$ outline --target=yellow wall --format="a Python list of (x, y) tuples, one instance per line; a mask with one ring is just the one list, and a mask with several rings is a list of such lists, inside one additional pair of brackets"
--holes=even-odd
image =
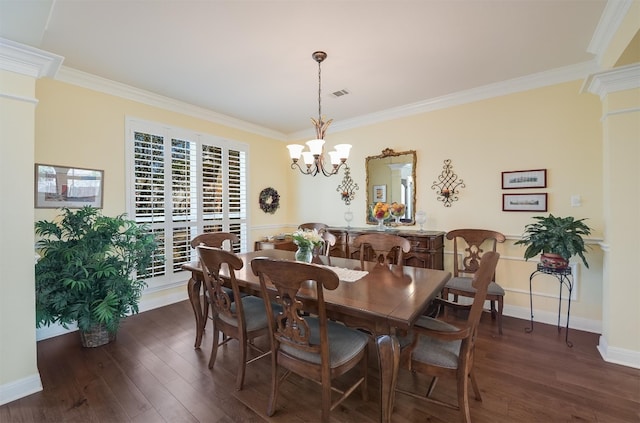
[[(279, 229), (283, 223), (289, 221), (292, 206), (288, 176), (288, 155), (273, 153), (283, 148), (282, 142), (189, 116), (169, 111), (57, 81), (44, 79), (37, 82), (37, 96), (40, 102), (36, 115), (36, 143), (35, 162), (42, 163), (64, 165), (104, 170), (104, 214), (118, 214), (125, 211), (125, 118), (129, 116), (202, 132), (249, 144), (250, 152), (249, 166), (250, 176), (248, 189), (250, 201), (250, 223), (253, 230), (250, 235), (252, 239)], [(259, 191), (268, 186), (273, 186), (281, 195), (281, 208), (273, 215), (264, 213), (257, 207)], [(36, 209), (36, 219), (51, 219), (58, 213), (55, 209)]]
[[(602, 184), (601, 104), (597, 96), (580, 93), (581, 81), (575, 81), (385, 122), (326, 135), (327, 146), (348, 142), (354, 145), (349, 162), (351, 175), (360, 187), (350, 207), (356, 214), (352, 226), (365, 226), (366, 199), (365, 182), (365, 157), (379, 154), (388, 147), (398, 151), (417, 150), (416, 184), (417, 194), (417, 210), (426, 210), (428, 218), (426, 229), (446, 231), (462, 227), (490, 228), (504, 233), (510, 239), (500, 249), (502, 255), (498, 270), (498, 281), (507, 290), (504, 313), (527, 319), (529, 314), (528, 281), (536, 263), (522, 261), (523, 249), (512, 245), (521, 235), (524, 227), (537, 212), (502, 212), (502, 194), (506, 192), (548, 192), (548, 211), (556, 215), (586, 218), (593, 231), (590, 252), (587, 257), (591, 268), (578, 264), (577, 299), (572, 304), (572, 326), (598, 332), (602, 316), (602, 251), (596, 243), (603, 235)], [(314, 178), (295, 176), (301, 200), (298, 207), (298, 221), (322, 221), (331, 225), (344, 226), (343, 214), (347, 209), (336, 190), (341, 178)], [(467, 187), (460, 189), (459, 200), (446, 209), (430, 187), (441, 172), (444, 159), (451, 159), (454, 171)], [(537, 319), (552, 322), (557, 318), (558, 281), (549, 277), (541, 276), (535, 279), (534, 291), (544, 294), (534, 298)], [(501, 171), (547, 168), (547, 189), (501, 190)], [(582, 207), (571, 207), (571, 195), (581, 195)], [(451, 255), (445, 257), (446, 268), (451, 269)], [(447, 254), (452, 248), (447, 244)]]
[[(354, 180), (361, 186), (351, 207), (355, 214), (354, 226), (366, 225), (365, 157), (378, 154), (387, 147), (400, 151), (414, 149), (417, 153), (416, 180), (418, 210), (425, 210), (428, 216), (427, 229), (446, 231), (458, 227), (491, 228), (505, 233), (510, 239), (501, 249), (502, 257), (497, 279), (508, 291), (505, 301), (505, 315), (528, 317), (528, 278), (536, 262), (523, 262), (522, 249), (511, 246), (531, 217), (541, 213), (501, 212), (501, 171), (547, 168), (548, 185), (546, 189), (518, 191), (549, 193), (549, 213), (588, 218), (596, 239), (603, 233), (600, 101), (596, 96), (579, 93), (580, 80), (381, 123), (327, 135), (327, 145), (344, 142), (354, 144), (349, 162)], [(101, 169), (105, 170), (104, 210), (108, 215), (125, 211), (124, 125), (126, 116), (160, 122), (250, 143), (249, 178), (251, 236), (250, 242), (264, 235), (290, 230), (301, 221), (320, 221), (336, 226), (344, 225), (343, 214), (347, 209), (336, 190), (341, 176), (309, 178), (289, 169), (285, 143), (57, 81), (42, 80), (37, 83), (37, 96), (40, 101), (37, 114), (35, 162)], [(602, 253), (596, 244), (588, 255), (590, 270), (578, 263), (577, 299), (572, 305), (572, 324), (578, 328), (599, 332), (602, 315), (601, 289)], [(454, 170), (466, 185), (451, 208), (445, 208), (430, 187), (441, 171), (444, 159), (451, 159)], [(557, 311), (558, 284), (553, 279), (537, 278), (534, 291), (542, 293), (534, 301), (537, 319), (554, 322)], [(258, 193), (266, 186), (274, 186), (282, 196), (281, 207), (275, 215), (264, 214), (257, 206)], [(166, 294), (184, 298), (182, 287), (144, 297), (142, 303), (161, 305)], [(36, 219), (52, 218), (58, 211), (36, 209)], [(570, 207), (570, 196), (576, 194), (582, 197), (582, 207)], [(450, 270), (451, 256), (444, 260)]]

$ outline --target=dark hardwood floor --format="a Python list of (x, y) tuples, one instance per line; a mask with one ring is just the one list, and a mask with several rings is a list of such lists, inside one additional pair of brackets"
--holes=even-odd
[[(277, 413), (270, 419), (265, 414), (270, 387), (270, 363), (268, 359), (248, 365), (244, 391), (237, 392), (234, 387), (237, 346), (235, 342), (220, 349), (214, 370), (207, 369), (211, 337), (210, 328), (205, 335), (202, 350), (194, 350), (194, 319), (189, 303), (186, 301), (127, 318), (120, 330), (116, 341), (104, 347), (85, 349), (80, 347), (77, 332), (38, 342), (38, 363), (44, 390), (0, 407), (0, 422), (266, 422), (317, 422), (320, 416), (320, 393), (317, 385), (292, 375), (282, 387)], [(568, 348), (555, 326), (536, 324), (533, 334), (524, 333), (527, 321), (504, 317), (504, 336), (498, 336), (495, 324), (486, 314), (482, 321), (476, 349), (476, 372), (484, 402), (470, 401), (473, 422), (640, 422), (640, 370), (603, 362), (596, 349), (599, 335), (571, 330), (569, 335), (575, 347)], [(379, 387), (375, 358), (370, 368), (370, 401), (363, 402), (358, 392), (332, 412), (332, 421), (353, 423), (377, 422), (379, 411), (376, 394)], [(459, 422), (459, 412), (397, 394), (393, 422)], [(401, 370), (399, 385), (425, 390), (429, 380)], [(452, 401), (455, 397), (455, 382), (444, 378), (437, 385), (435, 396)]]

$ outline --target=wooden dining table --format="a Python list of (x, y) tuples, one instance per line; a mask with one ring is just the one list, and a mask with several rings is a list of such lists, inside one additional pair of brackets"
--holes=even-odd
[[(449, 272), (438, 270), (407, 266), (383, 265), (371, 262), (364, 262), (364, 269), (360, 269), (361, 264), (359, 260), (322, 256), (313, 258), (317, 263), (344, 269), (355, 269), (367, 271), (362, 278), (351, 282), (341, 281), (336, 290), (325, 290), (324, 297), (328, 317), (351, 327), (366, 329), (374, 337), (378, 355), (380, 372), (380, 386), (381, 422), (390, 422), (392, 411), (399, 364), (400, 350), (398, 336), (406, 333), (418, 318), (424, 313), (431, 302), (440, 292), (451, 276)], [(242, 269), (236, 272), (236, 278), (242, 290), (252, 295), (261, 295), (259, 278), (252, 273), (251, 260), (257, 257), (269, 257), (275, 259), (294, 260), (294, 252), (274, 249), (237, 254), (243, 261), (244, 265)], [(201, 289), (203, 278), (202, 269), (197, 261), (182, 265), (183, 269), (192, 272), (187, 286), (196, 321), (196, 339), (195, 348), (199, 348), (206, 321), (206, 317), (201, 298)], [(314, 288), (300, 291), (300, 299), (306, 308), (313, 309), (315, 299)], [(221, 270), (223, 277), (226, 270)]]

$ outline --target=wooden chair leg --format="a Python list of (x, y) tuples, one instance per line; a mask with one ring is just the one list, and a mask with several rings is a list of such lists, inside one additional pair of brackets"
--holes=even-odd
[(503, 298), (502, 296), (498, 298), (498, 302), (497, 321), (499, 330), (499, 334), (502, 335), (503, 333), (502, 325), (503, 307)]
[(240, 348), (240, 355), (238, 364), (236, 386), (237, 391), (242, 390), (245, 375), (247, 356), (247, 340), (241, 337), (238, 341)]
[(368, 370), (368, 352), (369, 351), (365, 350), (365, 354), (363, 359), (362, 362), (363, 381), (361, 385), (362, 394), (362, 398), (364, 402), (368, 401), (368, 376), (367, 378)]
[(329, 379), (328, 383), (322, 383), (322, 414), (321, 419), (322, 423), (329, 423), (330, 419), (330, 412), (332, 400), (331, 395), (331, 382)]
[(481, 402), (482, 400), (481, 394), (478, 386), (477, 383), (473, 370), (472, 370), (469, 376), (471, 381), (472, 387), (474, 391), (475, 397), (476, 400)]
[(470, 415), (468, 395), (468, 383), (469, 377), (463, 369), (458, 369), (457, 380), (457, 389), (458, 405), (460, 410), (462, 422), (467, 423), (471, 423), (471, 419)]
[(277, 362), (277, 354), (273, 353), (273, 349), (271, 356), (272, 364), (272, 372), (271, 391), (268, 405), (267, 414), (269, 417), (273, 416), (275, 412), (278, 394), (279, 386), (279, 382)]
[(431, 381), (426, 394), (426, 397), (431, 397), (432, 394), (434, 390), (438, 380), (438, 379), (439, 378), (434, 376)]
[(220, 333), (214, 323), (213, 333), (212, 348), (210, 358), (208, 365), (208, 369), (212, 369), (216, 360), (217, 352), (219, 344), (219, 339)]

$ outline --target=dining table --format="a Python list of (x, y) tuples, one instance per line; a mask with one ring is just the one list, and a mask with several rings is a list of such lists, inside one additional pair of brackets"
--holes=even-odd
[[(447, 271), (400, 265), (389, 265), (337, 257), (317, 256), (313, 259), (315, 264), (328, 266), (338, 274), (341, 281), (335, 290), (324, 290), (324, 297), (327, 314), (330, 319), (342, 322), (347, 326), (367, 330), (375, 340), (380, 372), (380, 421), (386, 423), (391, 421), (400, 357), (400, 347), (398, 337), (404, 335), (426, 310), (432, 301), (441, 291), (452, 275)], [(294, 260), (294, 252), (272, 249), (238, 254), (244, 265), (235, 275), (241, 290), (251, 295), (262, 295), (259, 279), (252, 271), (251, 262), (255, 257), (266, 257), (283, 260)], [(182, 265), (183, 269), (192, 272), (187, 287), (196, 322), (196, 349), (200, 346), (207, 319), (205, 305), (201, 299), (201, 290), (203, 286), (203, 275), (201, 265), (196, 261)], [(299, 292), (299, 299), (311, 312), (315, 303), (315, 288), (309, 287)], [(228, 276), (227, 270), (223, 267), (221, 277)]]

